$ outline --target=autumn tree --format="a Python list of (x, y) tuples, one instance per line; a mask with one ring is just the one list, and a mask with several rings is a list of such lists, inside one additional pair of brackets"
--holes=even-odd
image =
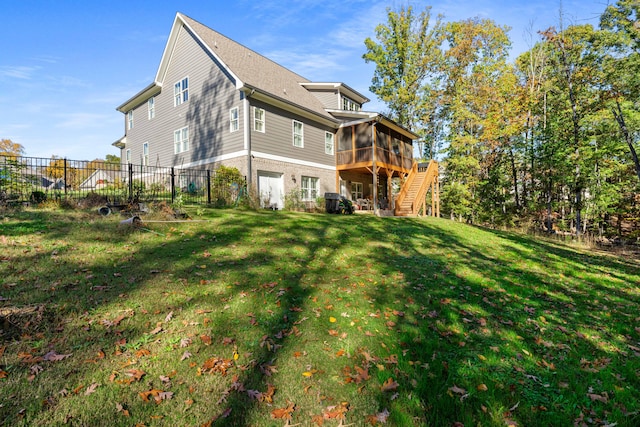
[(463, 21), (448, 23), (445, 28), (446, 46), (442, 70), (444, 88), (443, 97), (448, 130), (446, 154), (447, 173), (443, 195), (443, 202), (447, 210), (456, 211), (461, 207), (450, 197), (449, 190), (456, 189), (456, 194), (468, 194), (471, 200), (471, 209), (466, 219), (472, 222), (479, 211), (483, 211), (483, 217), (491, 217), (495, 208), (504, 209), (506, 205), (504, 186), (508, 184), (508, 175), (505, 183), (505, 148), (509, 146), (518, 128), (514, 126), (520, 113), (515, 102), (518, 98), (517, 80), (512, 68), (507, 62), (510, 41), (507, 35), (508, 28), (499, 26), (490, 20), (471, 19)]
[(0, 139), (0, 156), (15, 157), (22, 156), (25, 154), (25, 150), (23, 146), (19, 143), (15, 143), (9, 139)]

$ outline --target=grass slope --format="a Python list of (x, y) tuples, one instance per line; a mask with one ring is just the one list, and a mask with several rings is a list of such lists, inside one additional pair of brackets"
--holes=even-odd
[(638, 425), (640, 405), (640, 266), (637, 262), (498, 231), (480, 229), (444, 220), (211, 210), (204, 213), (203, 222), (145, 224), (146, 231), (120, 226), (118, 217), (85, 212), (41, 211), (6, 213), (0, 223), (0, 317), (0, 425), (16, 425), (207, 426), (335, 425), (465, 426)]

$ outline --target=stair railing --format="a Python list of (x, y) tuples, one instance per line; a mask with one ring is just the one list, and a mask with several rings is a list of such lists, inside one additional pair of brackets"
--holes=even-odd
[(414, 161), (411, 169), (408, 175), (406, 180), (403, 184), (401, 189), (396, 198), (395, 203), (395, 213), (396, 215), (400, 212), (400, 207), (407, 195), (410, 187), (417, 174), (418, 167), (418, 163)]

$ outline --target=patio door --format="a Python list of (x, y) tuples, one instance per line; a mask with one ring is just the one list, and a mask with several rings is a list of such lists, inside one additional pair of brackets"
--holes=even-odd
[(262, 171), (258, 171), (258, 191), (260, 195), (260, 199), (261, 207), (275, 209), (283, 209), (283, 198), (284, 194), (283, 181), (283, 174), (274, 172)]

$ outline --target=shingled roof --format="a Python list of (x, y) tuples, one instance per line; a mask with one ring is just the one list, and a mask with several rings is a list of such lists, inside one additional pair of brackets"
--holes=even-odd
[(335, 120), (325, 109), (321, 102), (299, 83), (309, 83), (309, 80), (254, 51), (185, 15), (178, 13), (156, 77), (156, 83), (160, 85), (165, 72), (176, 35), (181, 25), (185, 26), (221, 64), (236, 80), (235, 84), (238, 89), (246, 88), (255, 90), (281, 101), (314, 113), (326, 119)]

